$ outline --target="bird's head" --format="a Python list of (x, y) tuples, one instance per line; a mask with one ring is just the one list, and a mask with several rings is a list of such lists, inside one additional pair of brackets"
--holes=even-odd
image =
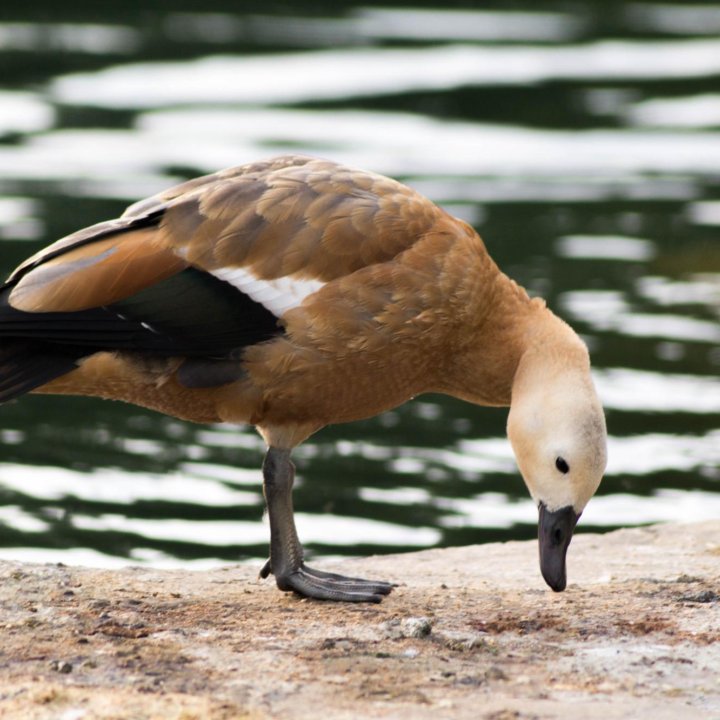
[(566, 555), (578, 518), (600, 484), (607, 461), (607, 434), (604, 414), (590, 376), (589, 360), (585, 348), (573, 343), (565, 352), (554, 351), (550, 357), (540, 352), (529, 353), (521, 360), (513, 387), (511, 408), (508, 420), (508, 433), (522, 476), (539, 509), (539, 543), (541, 571), (546, 582), (556, 592), (566, 588)]

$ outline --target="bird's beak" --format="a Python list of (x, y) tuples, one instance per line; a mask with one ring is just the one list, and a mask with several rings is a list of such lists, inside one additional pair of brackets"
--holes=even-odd
[(566, 554), (579, 516), (570, 505), (552, 512), (548, 511), (545, 505), (542, 501), (539, 505), (539, 544), (540, 566), (543, 577), (552, 590), (558, 592), (563, 591), (567, 585), (566, 566)]

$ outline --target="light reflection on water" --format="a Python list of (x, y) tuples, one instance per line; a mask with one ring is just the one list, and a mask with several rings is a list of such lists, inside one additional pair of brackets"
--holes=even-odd
[[(165, 174), (157, 175), (159, 169), (175, 166), (197, 167), (202, 173), (226, 166), (230, 160), (249, 161), (299, 148), (310, 154), (333, 156), (353, 166), (369, 157), (377, 171), (393, 175), (430, 175), (434, 185), (444, 184), (436, 176), (449, 175), (443, 195), (453, 192), (453, 198), (473, 201), (529, 199), (513, 192), (514, 184), (535, 180), (571, 178), (578, 199), (606, 201), (628, 184), (628, 197), (639, 199), (667, 198), (688, 199), (697, 192), (697, 185), (688, 185), (686, 174), (714, 176), (720, 163), (720, 133), (701, 133), (641, 131), (623, 129), (566, 131), (448, 121), (418, 115), (364, 111), (246, 110), (211, 110), (160, 111), (139, 116), (135, 129), (64, 129), (31, 137), (24, 145), (0, 147), (0, 164), (7, 179), (73, 179), (82, 194), (125, 198), (138, 189), (153, 191), (174, 181)], [(544, 193), (537, 187), (538, 199), (561, 200), (551, 187)], [(501, 183), (495, 191), (483, 177), (497, 178)], [(658, 174), (648, 181), (642, 173)], [(430, 188), (416, 183), (417, 188), (425, 192)], [(420, 146), (422, 153), (412, 153)]]
[(629, 368), (604, 368), (595, 370), (594, 378), (599, 390), (603, 404), (607, 410), (630, 411), (652, 413), (672, 413), (710, 415), (716, 414), (720, 405), (720, 384), (715, 376), (702, 376), (668, 373), (657, 373)]
[(17, 22), (15, 23), (0, 23), (0, 51), (31, 53), (40, 51), (53, 53), (72, 52), (105, 55), (109, 53), (131, 54), (140, 48), (140, 32), (132, 28), (116, 25), (60, 23)]
[(720, 94), (705, 94), (704, 95), (663, 99), (655, 99), (637, 103), (624, 111), (628, 121), (634, 125), (649, 127), (700, 128), (708, 128), (720, 126)]
[(166, 106), (218, 103), (277, 104), (383, 96), (413, 91), (448, 91), (468, 85), (528, 85), (555, 80), (614, 81), (702, 77), (720, 73), (720, 39), (647, 42), (607, 41), (577, 45), (521, 46), (447, 44), (417, 48), (351, 48), (245, 57), (213, 56), (187, 62), (119, 65), (96, 73), (61, 76), (52, 84), (51, 94), (55, 102), (112, 108), (156, 108)]
[[(402, 178), (454, 213), (474, 223), (502, 266), (576, 326), (592, 350), (597, 384), (608, 414), (610, 459), (606, 481), (583, 515), (583, 526), (597, 529), (656, 521), (720, 518), (720, 245), (719, 39), (716, 7), (621, 3), (613, 18), (598, 22), (600, 4), (588, 2), (562, 12), (529, 4), (526, 12), (351, 7), (334, 17), (303, 15), (238, 14), (217, 0), (205, 12), (171, 13), (144, 29), (129, 22), (82, 23), (21, 21), (0, 24), (0, 58), (45, 56), (42, 82), (20, 70), (14, 87), (0, 88), (0, 231), (3, 270), (8, 270), (38, 244), (120, 212), (124, 203), (160, 190), (185, 177), (282, 152), (317, 154)], [(263, 441), (250, 429), (190, 426), (119, 405), (33, 397), (0, 409), (0, 557), (109, 565), (125, 561), (196, 566), (264, 556), (267, 537), (259, 483)], [(536, 512), (519, 479), (504, 431), (504, 415), (429, 396), (374, 420), (324, 431), (298, 450), (297, 508), (300, 534), (317, 554), (349, 554), (533, 536)], [(58, 56), (84, 59), (72, 72), (58, 68)]]

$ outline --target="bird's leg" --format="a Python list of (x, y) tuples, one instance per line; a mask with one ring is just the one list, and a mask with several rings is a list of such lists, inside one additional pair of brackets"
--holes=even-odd
[(303, 596), (317, 599), (356, 602), (378, 602), (393, 589), (391, 584), (347, 577), (315, 570), (305, 565), (303, 561), (303, 549), (298, 537), (294, 521), (292, 497), (292, 489), (294, 478), (294, 466), (290, 459), (290, 450), (270, 447), (263, 462), (263, 486), (270, 525), (270, 558), (259, 574), (264, 578), (271, 574), (275, 575), (278, 587), (284, 591), (294, 591)]

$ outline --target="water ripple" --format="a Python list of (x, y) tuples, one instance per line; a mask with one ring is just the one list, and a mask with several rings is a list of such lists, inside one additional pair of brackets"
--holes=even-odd
[(446, 90), (471, 85), (526, 85), (557, 80), (618, 80), (708, 77), (720, 72), (720, 40), (639, 41), (607, 40), (578, 45), (542, 46), (489, 46), (455, 45), (397, 49), (340, 49), (243, 57), (215, 56), (185, 62), (135, 63), (112, 67), (97, 72), (68, 75), (55, 80), (50, 87), (52, 96), (60, 103), (113, 108), (155, 108), (180, 105), (229, 103), (260, 104), (281, 104), (387, 95), (413, 91)]

